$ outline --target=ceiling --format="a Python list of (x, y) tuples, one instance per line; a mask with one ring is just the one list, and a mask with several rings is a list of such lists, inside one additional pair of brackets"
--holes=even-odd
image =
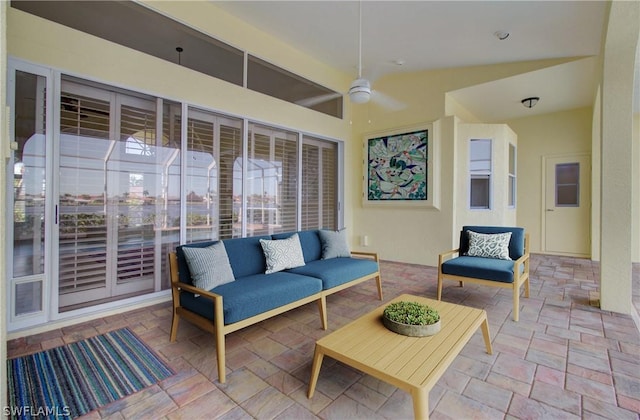
[[(607, 3), (598, 1), (362, 1), (362, 59), (364, 76), (371, 79), (375, 89), (375, 80), (389, 73), (417, 71), (545, 59), (598, 56), (600, 50)], [(358, 16), (360, 3), (352, 1), (268, 1), (213, 1), (217, 6), (256, 27), (338, 69), (356, 76), (358, 61)], [(470, 111), (489, 122), (591, 105), (596, 74), (595, 59), (572, 62), (455, 92), (454, 97)], [(524, 108), (519, 101), (527, 96), (540, 96), (540, 102), (532, 109)], [(506, 31), (510, 35), (502, 42), (494, 34), (498, 31)]]

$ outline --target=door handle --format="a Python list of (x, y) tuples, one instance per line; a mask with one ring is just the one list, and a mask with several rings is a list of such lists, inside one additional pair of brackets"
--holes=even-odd
[(546, 209), (547, 212), (551, 212), (555, 210), (553, 209)]

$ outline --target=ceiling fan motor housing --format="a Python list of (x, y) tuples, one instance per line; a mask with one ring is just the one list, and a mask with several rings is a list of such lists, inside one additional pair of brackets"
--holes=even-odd
[(349, 92), (349, 97), (353, 103), (363, 103), (367, 102), (370, 98), (371, 94), (371, 90), (370, 83), (367, 79), (360, 78), (353, 81), (350, 87)]

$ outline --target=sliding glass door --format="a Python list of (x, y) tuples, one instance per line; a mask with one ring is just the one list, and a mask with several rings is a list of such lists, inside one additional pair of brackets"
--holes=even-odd
[(12, 215), (6, 221), (9, 332), (92, 311), (95, 306), (110, 307), (108, 303), (169, 290), (168, 254), (180, 243), (259, 235), (308, 229), (339, 227), (339, 147), (337, 143), (147, 95), (61, 74), (57, 71), (17, 60), (9, 60), (7, 101), (12, 111), (10, 129), (12, 152), (7, 168), (7, 214)]
[[(167, 195), (172, 173), (174, 186), (178, 185), (179, 170), (167, 170), (172, 165), (179, 165), (178, 146), (170, 147), (169, 136), (163, 134), (162, 121), (158, 121), (157, 101), (129, 96), (63, 80), (61, 99), (59, 176), (59, 310), (67, 310), (86, 305), (159, 290), (163, 236), (167, 232), (169, 216)], [(170, 212), (179, 217), (179, 207)], [(178, 240), (178, 230), (174, 229), (174, 237)], [(174, 191), (174, 200), (180, 196)]]

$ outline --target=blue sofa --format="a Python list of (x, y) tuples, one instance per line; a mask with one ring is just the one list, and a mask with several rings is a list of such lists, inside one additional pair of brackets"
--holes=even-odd
[[(512, 289), (513, 295), (513, 318), (516, 323), (519, 319), (519, 302), (520, 288), (524, 285), (524, 296), (528, 298), (530, 293), (529, 280), (529, 235), (520, 227), (484, 226), (463, 226), (460, 236), (459, 248), (439, 254), (438, 271), (437, 299), (441, 300), (443, 284), (443, 280), (449, 280), (458, 281), (461, 287), (466, 282)], [(470, 246), (469, 231), (487, 235), (492, 235), (511, 232), (508, 244), (508, 253), (503, 259), (468, 255)]]
[(275, 240), (288, 238), (297, 232), (274, 234), (274, 235), (223, 240), (235, 280), (206, 291), (194, 286), (183, 249), (187, 247), (208, 247), (217, 241), (193, 243), (179, 246), (169, 256), (173, 306), (173, 317), (170, 339), (175, 342), (180, 317), (185, 319), (215, 335), (219, 381), (225, 383), (225, 335), (313, 301), (318, 303), (322, 328), (327, 330), (326, 296), (370, 279), (376, 279), (379, 297), (382, 301), (382, 288), (377, 253), (351, 252), (351, 257), (322, 259), (322, 243), (317, 230), (298, 232), (305, 265), (265, 275), (266, 261), (259, 239)]

